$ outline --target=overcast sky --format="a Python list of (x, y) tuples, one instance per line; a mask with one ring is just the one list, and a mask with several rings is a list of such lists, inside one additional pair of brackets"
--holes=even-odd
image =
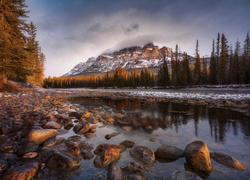
[(200, 55), (211, 55), (211, 48), (213, 39), (216, 39), (218, 32), (225, 34), (229, 42), (234, 46), (237, 39), (243, 43), (248, 30), (250, 30), (250, 0), (25, 0), (28, 6), (30, 19), (37, 26), (38, 34), (37, 38), (47, 59), (45, 65), (45, 76), (60, 76), (71, 70), (77, 63), (86, 61), (90, 57), (96, 57), (108, 49), (113, 50), (117, 50), (124, 47), (136, 45), (142, 46), (148, 42), (152, 42), (156, 45), (174, 48), (177, 43), (182, 51), (184, 51), (191, 55), (194, 55), (196, 40), (199, 39), (200, 49)]

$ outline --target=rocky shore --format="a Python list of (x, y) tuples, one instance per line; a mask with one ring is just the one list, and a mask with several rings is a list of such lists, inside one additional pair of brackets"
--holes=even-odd
[[(194, 179), (207, 178), (212, 170), (211, 158), (227, 167), (237, 170), (246, 170), (245, 166), (233, 157), (229, 155), (220, 153), (210, 153), (205, 142), (201, 141), (190, 142), (184, 150), (177, 147), (166, 145), (161, 146), (155, 151), (145, 146), (136, 145), (133, 141), (126, 140), (117, 144), (100, 144), (95, 147), (90, 143), (86, 142), (86, 139), (94, 138), (97, 131), (107, 125), (111, 125), (115, 123), (125, 115), (119, 114), (113, 115), (99, 108), (89, 109), (78, 104), (71, 104), (70, 98), (79, 96), (97, 97), (130, 98), (140, 99), (150, 101), (171, 101), (181, 103), (205, 105), (232, 108), (247, 113), (248, 103), (243, 99), (233, 101), (215, 100), (210, 100), (206, 101), (202, 100), (154, 98), (148, 96), (140, 97), (130, 93), (87, 91), (76, 92), (60, 91), (34, 91), (27, 93), (0, 93), (0, 179), (71, 179), (82, 172), (81, 166), (84, 161), (89, 159), (93, 159), (93, 163), (96, 168), (107, 169), (107, 176), (104, 177), (98, 174), (94, 174), (90, 179), (147, 179), (144, 173), (154, 166), (156, 159), (168, 161), (174, 161), (180, 158), (185, 158), (186, 164), (186, 171), (178, 171), (172, 174), (172, 179), (187, 179), (191, 177)], [(118, 164), (121, 155), (124, 151), (128, 151), (133, 161), (122, 167)], [(110, 133), (105, 136), (107, 140), (119, 135), (121, 133), (118, 132), (114, 133)], [(65, 138), (62, 136), (72, 130), (76, 134)], [(123, 131), (130, 131), (130, 126), (123, 126)]]

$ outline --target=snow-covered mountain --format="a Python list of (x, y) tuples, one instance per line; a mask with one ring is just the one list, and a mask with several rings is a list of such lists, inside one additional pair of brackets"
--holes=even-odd
[[(135, 69), (135, 68), (139, 69), (147, 67), (149, 68), (159, 68), (163, 63), (165, 53), (165, 58), (170, 67), (171, 63), (170, 64), (171, 59), (171, 49), (164, 46), (164, 47), (160, 48), (152, 43), (148, 43), (142, 47), (138, 46), (130, 47), (119, 50), (112, 53), (105, 53), (100, 55), (96, 58), (89, 58), (86, 62), (82, 62), (78, 64), (69, 72), (62, 76), (75, 76), (85, 74), (101, 74), (111, 70), (115, 70), (119, 66), (128, 70)], [(194, 58), (188, 55), (190, 63), (194, 62)], [(183, 59), (180, 57), (181, 61)]]

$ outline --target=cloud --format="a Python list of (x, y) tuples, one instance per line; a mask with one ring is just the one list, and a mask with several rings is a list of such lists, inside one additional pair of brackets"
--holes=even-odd
[(139, 29), (139, 24), (137, 23), (132, 25), (128, 27), (126, 27), (124, 28), (124, 32), (125, 34), (129, 35), (138, 31)]

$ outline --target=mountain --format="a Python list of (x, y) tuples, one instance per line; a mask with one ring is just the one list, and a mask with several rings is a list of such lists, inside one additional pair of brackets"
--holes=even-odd
[[(90, 75), (94, 74), (101, 75), (108, 71), (113, 71), (119, 66), (129, 71), (136, 68), (140, 69), (148, 67), (151, 72), (157, 73), (160, 67), (163, 63), (165, 53), (165, 58), (170, 68), (171, 68), (171, 48), (165, 47), (160, 48), (152, 43), (148, 43), (142, 47), (138, 46), (128, 47), (112, 53), (105, 53), (100, 55), (96, 58), (93, 57), (88, 59), (85, 63), (82, 62), (78, 64), (69, 72), (62, 76), (71, 76)], [(190, 63), (194, 63), (194, 59), (192, 56), (188, 56)], [(182, 60), (182, 55), (180, 52), (180, 60)]]

